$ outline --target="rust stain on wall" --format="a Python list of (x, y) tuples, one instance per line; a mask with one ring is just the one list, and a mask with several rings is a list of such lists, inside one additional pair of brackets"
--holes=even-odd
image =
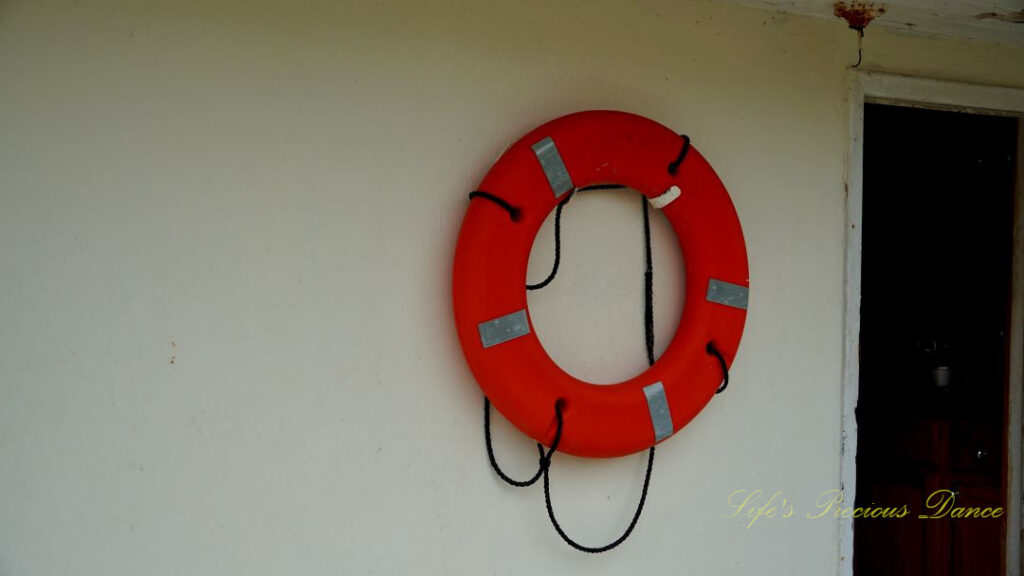
[(846, 20), (851, 29), (862, 30), (872, 21), (886, 12), (884, 5), (856, 0), (850, 2), (842, 1), (834, 3), (834, 14), (837, 16)]

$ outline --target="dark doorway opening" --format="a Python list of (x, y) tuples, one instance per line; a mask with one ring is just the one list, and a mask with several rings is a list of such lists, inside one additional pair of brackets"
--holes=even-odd
[(856, 506), (864, 512), (884, 507), (892, 513), (854, 519), (854, 573), (860, 575), (992, 576), (1003, 573), (1006, 517), (982, 517), (956, 509), (1006, 510), (1006, 421), (1013, 242), (1015, 168), (1018, 120), (1013, 118), (866, 103), (864, 131), (864, 171), (859, 400), (857, 410), (858, 437)]

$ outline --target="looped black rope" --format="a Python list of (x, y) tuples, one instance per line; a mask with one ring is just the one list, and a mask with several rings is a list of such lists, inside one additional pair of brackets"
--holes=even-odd
[(555, 242), (554, 251), (554, 260), (552, 268), (548, 276), (542, 281), (538, 283), (525, 285), (527, 290), (535, 290), (543, 288), (550, 284), (554, 279), (557, 274), (560, 265), (561, 241), (561, 235), (560, 222), (563, 208), (569, 201), (572, 196), (577, 192), (600, 190), (623, 189), (627, 187), (619, 184), (597, 184), (571, 190), (567, 196), (559, 202), (556, 209), (554, 238)]
[[(557, 521), (554, 512), (550, 494), (549, 466), (544, 466), (541, 471), (544, 478), (544, 484), (545, 502), (550, 521), (558, 534), (568, 545), (579, 551), (589, 553), (602, 553), (615, 548), (621, 544), (629, 537), (639, 520), (646, 500), (653, 466), (655, 449), (653, 445), (649, 450), (646, 473), (640, 499), (635, 514), (625, 531), (614, 541), (606, 545), (598, 547), (591, 547), (580, 544), (568, 536)], [(648, 203), (646, 198), (642, 196), (643, 208), (646, 269), (645, 267), (645, 343), (649, 365), (654, 365), (653, 294), (653, 273)], [(561, 426), (561, 414), (558, 412), (559, 426)]]
[(519, 220), (520, 214), (519, 209), (515, 207), (505, 200), (486, 191), (476, 190), (469, 193), (469, 199), (471, 200), (475, 198), (484, 198), (500, 206), (507, 211), (512, 221), (515, 222)]
[(582, 545), (570, 538), (561, 527), (555, 517), (550, 495), (549, 467), (543, 469), (545, 501), (550, 521), (558, 534), (568, 545), (579, 551), (589, 553), (602, 553), (615, 548), (621, 544), (628, 538), (638, 522), (646, 500), (653, 466), (655, 448), (652, 446), (649, 450), (648, 459), (644, 482), (639, 502), (635, 513), (630, 523), (624, 532), (614, 541), (606, 545), (598, 547), (591, 547)]
[(557, 421), (556, 433), (549, 451), (545, 454), (543, 446), (539, 443), (537, 445), (540, 456), (538, 470), (529, 480), (523, 481), (516, 480), (503, 473), (497, 462), (493, 450), (490, 431), (490, 400), (485, 396), (484, 401), (484, 418), (485, 440), (488, 457), (493, 469), (501, 479), (512, 486), (521, 487), (526, 487), (535, 483), (550, 465), (551, 458), (557, 448), (561, 438), (563, 423), (560, 404), (556, 403), (555, 410)]
[(729, 381), (729, 374), (727, 364), (722, 354), (717, 349), (712, 342), (709, 342), (706, 347), (706, 351), (707, 353), (715, 356), (718, 360), (724, 376), (723, 380), (719, 388), (717, 389), (716, 394), (720, 394), (728, 387)]
[(545, 287), (553, 281), (558, 271), (560, 260), (560, 246), (561, 242), (560, 229), (560, 222), (563, 208), (569, 201), (577, 190), (573, 190), (566, 194), (564, 199), (560, 200), (557, 206), (556, 211), (554, 227), (554, 237), (555, 241), (554, 252), (554, 261), (551, 271), (547, 277), (539, 283), (526, 285), (526, 290), (537, 290)]
[(683, 140), (683, 146), (676, 160), (669, 164), (668, 169), (669, 173), (673, 176), (677, 175), (679, 168), (690, 150), (690, 138), (684, 134), (679, 134)]
[[(576, 550), (588, 553), (601, 553), (616, 548), (628, 538), (637, 524), (646, 501), (653, 467), (655, 447), (650, 448), (642, 491), (636, 511), (624, 532), (614, 541), (604, 546), (592, 547), (582, 545), (570, 538), (557, 521), (551, 500), (549, 471), (552, 458), (560, 442), (564, 424), (561, 404), (556, 402), (555, 413), (557, 424), (556, 433), (549, 450), (545, 453), (543, 446), (538, 442), (539, 462), (537, 471), (530, 479), (523, 481), (516, 480), (503, 473), (494, 456), (490, 431), (490, 400), (484, 397), (484, 422), (486, 447), (490, 463), (495, 472), (505, 482), (518, 488), (533, 485), (542, 475), (546, 506), (549, 518), (556, 531), (565, 542)], [(653, 290), (653, 269), (648, 201), (642, 196), (645, 248), (645, 310), (644, 319), (646, 351), (649, 365), (654, 365)], [(526, 286), (528, 290), (543, 288), (553, 280), (557, 273), (560, 261), (560, 221), (562, 209), (576, 191), (626, 188), (617, 184), (599, 184), (572, 190), (557, 206), (555, 225), (555, 256), (552, 270), (548, 277), (540, 283)], [(469, 198), (480, 197), (493, 201), (507, 210), (514, 221), (518, 220), (518, 210), (502, 199), (482, 191), (473, 191)], [(689, 150), (689, 139), (684, 134), (684, 147), (679, 157), (669, 168), (673, 175)]]

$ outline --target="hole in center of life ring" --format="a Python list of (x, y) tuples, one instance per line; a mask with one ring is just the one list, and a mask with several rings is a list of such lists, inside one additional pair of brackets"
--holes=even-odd
[[(548, 354), (564, 371), (579, 379), (594, 384), (613, 384), (625, 381), (648, 369), (644, 332), (645, 268), (643, 212), (639, 193), (631, 189), (579, 191), (563, 209), (561, 221), (561, 257), (557, 276), (547, 287), (526, 292), (530, 316), (537, 337)], [(685, 267), (678, 241), (670, 223), (660, 210), (650, 208), (653, 273), (655, 358), (659, 358), (674, 336), (682, 314), (685, 292)], [(553, 209), (535, 238), (529, 259), (527, 283), (540, 283), (550, 273), (554, 259), (554, 233), (555, 213)]]

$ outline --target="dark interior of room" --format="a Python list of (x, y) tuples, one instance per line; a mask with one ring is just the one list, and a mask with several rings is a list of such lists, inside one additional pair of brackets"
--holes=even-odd
[(857, 507), (908, 507), (904, 518), (860, 518), (855, 520), (855, 573), (867, 575), (995, 575), (1003, 571), (1005, 515), (1001, 518), (953, 518), (940, 509), (943, 500), (960, 507), (1005, 508), (1005, 427), (1015, 165), (1018, 122), (1016, 118), (873, 104), (865, 106), (863, 243), (857, 473)]

